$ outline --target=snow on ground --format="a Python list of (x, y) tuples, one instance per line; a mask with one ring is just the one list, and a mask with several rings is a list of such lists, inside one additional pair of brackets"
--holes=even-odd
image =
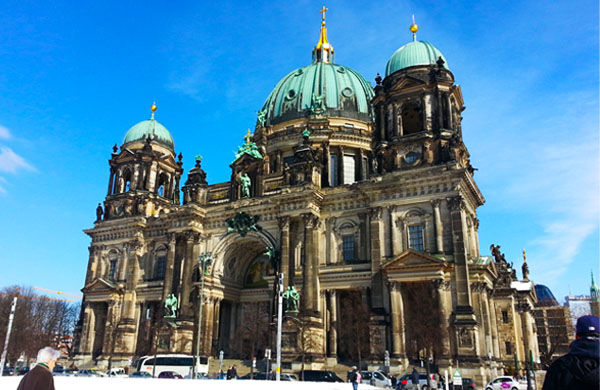
[[(210, 390), (214, 389), (225, 390), (233, 389), (254, 390), (286, 389), (295, 390), (305, 389), (316, 390), (351, 390), (353, 386), (349, 383), (296, 382), (257, 381), (251, 380), (189, 380), (167, 379), (137, 378), (105, 378), (75, 377), (54, 377), (55, 390), (157, 390)], [(0, 377), (0, 390), (16, 390), (22, 376), (16, 377)], [(359, 390), (371, 390), (377, 388), (364, 384), (359, 384)]]

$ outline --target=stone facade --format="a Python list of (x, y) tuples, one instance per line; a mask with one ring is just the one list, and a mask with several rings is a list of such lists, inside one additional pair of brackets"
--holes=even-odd
[[(241, 153), (231, 165), (231, 181), (209, 185), (199, 159), (188, 175), (180, 202), (179, 180), (183, 171), (174, 151), (149, 137), (114, 150), (110, 163), (109, 186), (103, 212), (88, 233), (91, 239), (81, 321), (78, 330), (77, 361), (104, 364), (109, 360), (122, 362), (153, 350), (186, 353), (195, 353), (201, 282), (204, 278), (201, 347), (202, 354), (214, 356), (223, 349), (228, 357), (242, 357), (275, 347), (269, 322), (274, 314), (273, 304), (275, 275), (264, 253), (267, 247), (279, 248), (284, 287), (294, 285), (301, 295), (301, 312), (284, 326), (284, 362), (297, 361), (302, 353), (313, 368), (358, 359), (347, 346), (349, 321), (364, 307), (364, 351), (361, 357), (372, 365), (382, 365), (385, 351), (390, 351), (393, 372), (404, 372), (420, 358), (432, 358), (441, 369), (460, 366), (464, 375), (483, 381), (514, 362), (514, 352), (522, 362), (531, 348), (537, 361), (537, 339), (530, 310), (536, 299), (531, 281), (520, 281), (506, 260), (480, 255), (477, 210), (485, 201), (475, 182), (467, 148), (462, 140), (461, 115), (464, 108), (461, 90), (450, 71), (439, 63), (400, 70), (383, 79), (378, 78), (370, 106), (372, 120), (333, 116), (325, 110), (309, 109), (304, 117), (273, 123), (259, 119), (254, 133), (239, 151), (254, 149), (259, 153)], [(441, 338), (427, 348), (411, 339), (409, 335), (427, 332), (428, 323), (416, 328), (420, 315), (413, 305), (415, 288), (423, 289), (432, 305), (422, 310), (435, 311)], [(243, 235), (229, 231), (226, 221), (241, 213), (259, 217), (259, 228)], [(176, 319), (163, 321), (163, 303), (170, 293), (179, 299)], [(209, 252), (213, 260), (201, 279), (198, 257)], [(250, 177), (249, 196), (245, 197), (241, 176)], [(309, 339), (305, 343), (294, 327), (300, 326)]]

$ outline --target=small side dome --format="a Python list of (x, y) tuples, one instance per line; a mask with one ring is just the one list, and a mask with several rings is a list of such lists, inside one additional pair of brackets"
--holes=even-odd
[(174, 151), (174, 142), (171, 134), (164, 126), (154, 119), (154, 114), (157, 108), (155, 103), (151, 106), (152, 114), (150, 119), (139, 122), (128, 130), (123, 141), (123, 144), (139, 141), (144, 141), (148, 138), (165, 146)]
[(435, 65), (440, 57), (444, 60), (443, 67), (450, 71), (444, 56), (435, 46), (428, 42), (422, 41), (413, 41), (399, 48), (391, 57), (386, 66), (386, 77), (399, 70), (415, 66), (431, 65)]
[(535, 291), (538, 298), (538, 302), (535, 307), (540, 307), (559, 306), (558, 302), (551, 291), (548, 287), (544, 285), (536, 284), (535, 287)]

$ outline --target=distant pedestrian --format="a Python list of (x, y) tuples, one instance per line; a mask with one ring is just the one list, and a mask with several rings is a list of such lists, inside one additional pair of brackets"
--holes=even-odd
[(29, 371), (22, 379), (17, 389), (18, 390), (55, 390), (52, 372), (60, 355), (60, 352), (50, 347), (46, 347), (39, 350), (37, 357), (36, 366)]
[(356, 366), (354, 366), (353, 365), (352, 370), (349, 376), (349, 380), (352, 384), (353, 390), (357, 390), (358, 388), (359, 378), (359, 374)]
[(411, 381), (413, 385), (413, 389), (417, 389), (418, 390), (420, 388), (419, 383), (419, 373), (416, 368), (417, 367), (413, 367), (413, 370), (411, 374)]
[(394, 374), (391, 378), (391, 384), (392, 388), (396, 388), (397, 380), (397, 378)]
[(543, 386), (543, 390), (598, 390), (600, 387), (600, 371), (599, 367), (600, 353), (600, 317), (589, 315), (578, 318), (576, 325), (576, 340), (572, 342), (569, 348), (569, 353), (559, 358), (552, 363), (547, 371)]

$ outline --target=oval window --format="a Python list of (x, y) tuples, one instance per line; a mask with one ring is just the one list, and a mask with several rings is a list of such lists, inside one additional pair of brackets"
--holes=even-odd
[(409, 164), (413, 164), (418, 160), (419, 156), (417, 153), (413, 152), (409, 152), (405, 157), (405, 161)]
[(286, 97), (289, 101), (290, 100), (296, 97), (296, 92), (292, 89), (290, 89), (287, 94)]
[(351, 97), (353, 94), (353, 92), (351, 88), (347, 87), (342, 90), (342, 95), (345, 97)]

